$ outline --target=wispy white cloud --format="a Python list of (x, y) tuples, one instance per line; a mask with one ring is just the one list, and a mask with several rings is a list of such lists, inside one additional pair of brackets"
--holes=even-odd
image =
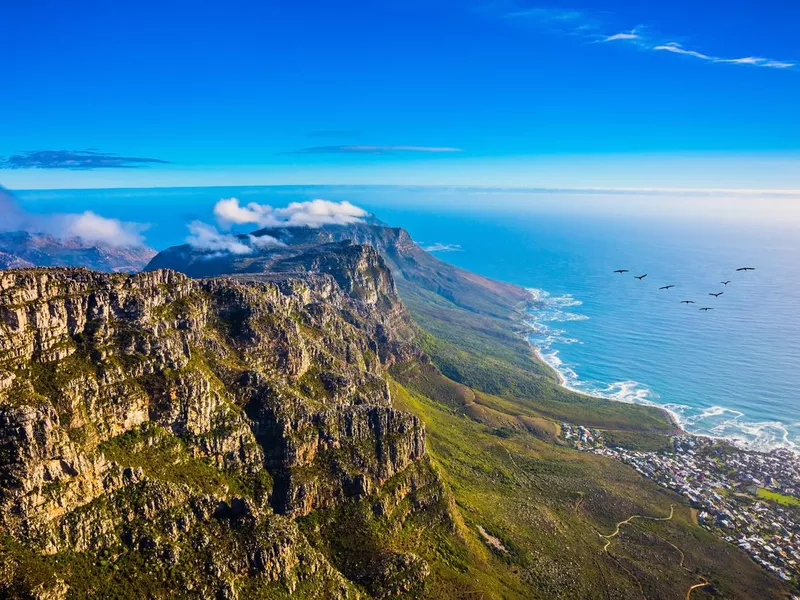
[(665, 44), (652, 47), (653, 50), (658, 51), (666, 51), (678, 54), (690, 56), (704, 60), (713, 60), (715, 58), (697, 51), (685, 49), (679, 44), (675, 42), (670, 42)]
[(510, 19), (532, 19), (542, 21), (561, 22), (572, 21), (572, 22), (585, 20), (587, 15), (583, 12), (578, 10), (570, 9), (535, 7), (505, 12), (504, 17)]
[(485, 7), (482, 11), (504, 19), (533, 24), (552, 33), (577, 36), (591, 43), (616, 42), (629, 44), (640, 49), (686, 56), (713, 63), (739, 65), (776, 69), (791, 69), (797, 66), (796, 62), (755, 56), (733, 57), (722, 57), (686, 47), (680, 43), (655, 34), (652, 30), (640, 25), (630, 30), (624, 30), (608, 34), (609, 13), (600, 13), (568, 8), (538, 7), (520, 7), (511, 0), (503, 2), (496, 2)]
[(459, 244), (440, 243), (438, 242), (423, 247), (423, 249), (429, 252), (461, 251), (463, 247)]
[(676, 42), (670, 42), (654, 46), (653, 45), (652, 50), (657, 51), (665, 51), (677, 54), (688, 56), (715, 63), (722, 63), (742, 65), (750, 65), (760, 67), (783, 69), (795, 67), (795, 63), (759, 57), (724, 58), (703, 53), (698, 51), (685, 48), (680, 44)]
[(641, 40), (642, 38), (635, 29), (628, 32), (622, 32), (607, 36), (600, 41), (604, 42), (619, 41), (628, 41)]
[(454, 153), (463, 151), (460, 148), (440, 146), (398, 145), (334, 145), (330, 146), (315, 146), (282, 153), (287, 155), (300, 154), (374, 154), (415, 153)]

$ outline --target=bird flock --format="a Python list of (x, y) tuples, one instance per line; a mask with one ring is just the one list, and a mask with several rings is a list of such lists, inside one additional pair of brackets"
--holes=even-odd
[[(745, 272), (755, 270), (755, 267), (740, 267), (735, 269), (736, 272)], [(658, 288), (659, 291), (667, 291), (677, 286), (673, 284), (668, 284)], [(718, 299), (718, 298), (724, 294), (724, 290), (717, 292), (709, 292), (708, 295)], [(613, 271), (614, 274), (622, 274), (629, 273), (629, 269), (618, 269)], [(633, 275), (636, 280), (643, 281), (648, 275), (648, 273), (640, 275)], [(695, 300), (681, 300), (679, 303), (689, 305), (696, 304)], [(704, 306), (697, 310), (705, 312), (714, 310), (714, 307)], [(731, 282), (731, 280), (726, 280), (719, 283), (727, 287)]]

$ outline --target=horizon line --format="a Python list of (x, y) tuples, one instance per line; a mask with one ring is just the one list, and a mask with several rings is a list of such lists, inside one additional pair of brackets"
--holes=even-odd
[(800, 197), (800, 189), (713, 188), (693, 187), (614, 187), (592, 186), (567, 187), (519, 186), (440, 184), (352, 184), (318, 183), (274, 184), (259, 183), (227, 185), (167, 185), (139, 186), (111, 186), (32, 188), (15, 188), (5, 187), (0, 182), (0, 187), (16, 193), (39, 192), (82, 191), (163, 190), (223, 188), (295, 188), (299, 187), (316, 188), (349, 188), (362, 189), (389, 188), (415, 190), (443, 190), (483, 192), (519, 192), (548, 194), (579, 194), (598, 195), (609, 194), (632, 195), (706, 195), (713, 194), (736, 195), (750, 195), (776, 197)]

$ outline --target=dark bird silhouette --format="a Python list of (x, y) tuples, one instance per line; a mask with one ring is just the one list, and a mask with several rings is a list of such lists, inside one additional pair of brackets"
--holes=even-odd
[(706, 311), (713, 310), (713, 308), (711, 307), (703, 307), (698, 310), (702, 311)]
[(625, 269), (619, 269), (612, 272), (614, 273), (618, 273), (620, 274), (629, 272), (629, 270)]
[(750, 271), (755, 270), (755, 268), (749, 267), (740, 267), (742, 268), (737, 268), (736, 271)]
[(659, 290), (668, 290), (676, 286), (672, 285), (667, 285), (659, 288)]
[(709, 293), (710, 296), (718, 297), (722, 295), (725, 292), (721, 292), (717, 293)]
[(730, 280), (726, 281), (719, 282), (722, 284), (727, 286), (730, 282)]
[(680, 302), (688, 305), (689, 304), (693, 304), (696, 302), (694, 301), (689, 300), (685, 300)]
[(643, 274), (645, 275), (637, 276), (633, 276), (637, 279), (641, 281), (642, 280), (646, 277), (647, 277), (647, 274)]

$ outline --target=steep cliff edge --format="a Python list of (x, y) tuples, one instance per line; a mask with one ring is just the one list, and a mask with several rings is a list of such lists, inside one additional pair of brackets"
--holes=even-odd
[[(321, 251), (310, 261), (296, 261), (286, 276), (269, 275), (256, 280), (196, 280), (165, 270), (129, 276), (104, 274), (78, 269), (24, 269), (0, 273), (0, 525), (6, 533), (0, 575), (6, 594), (35, 597), (94, 594), (122, 569), (129, 585), (145, 586), (143, 573), (152, 568), (151, 593), (158, 597), (167, 572), (176, 579), (168, 586), (199, 597), (234, 597), (240, 592), (304, 589), (332, 597), (358, 595), (358, 589), (305, 541), (294, 520), (315, 510), (333, 510), (344, 502), (381, 498), (381, 486), (390, 481), (421, 508), (441, 501), (441, 486), (425, 459), (425, 429), (417, 417), (393, 408), (386, 377), (387, 366), (419, 354), (409, 343), (408, 317), (397, 298), (391, 275), (374, 249), (352, 246), (338, 252)], [(387, 589), (365, 586), (374, 595), (406, 590), (422, 581), (427, 568), (418, 558), (400, 556), (390, 564)], [(89, 557), (94, 579), (87, 581), (75, 556)]]

